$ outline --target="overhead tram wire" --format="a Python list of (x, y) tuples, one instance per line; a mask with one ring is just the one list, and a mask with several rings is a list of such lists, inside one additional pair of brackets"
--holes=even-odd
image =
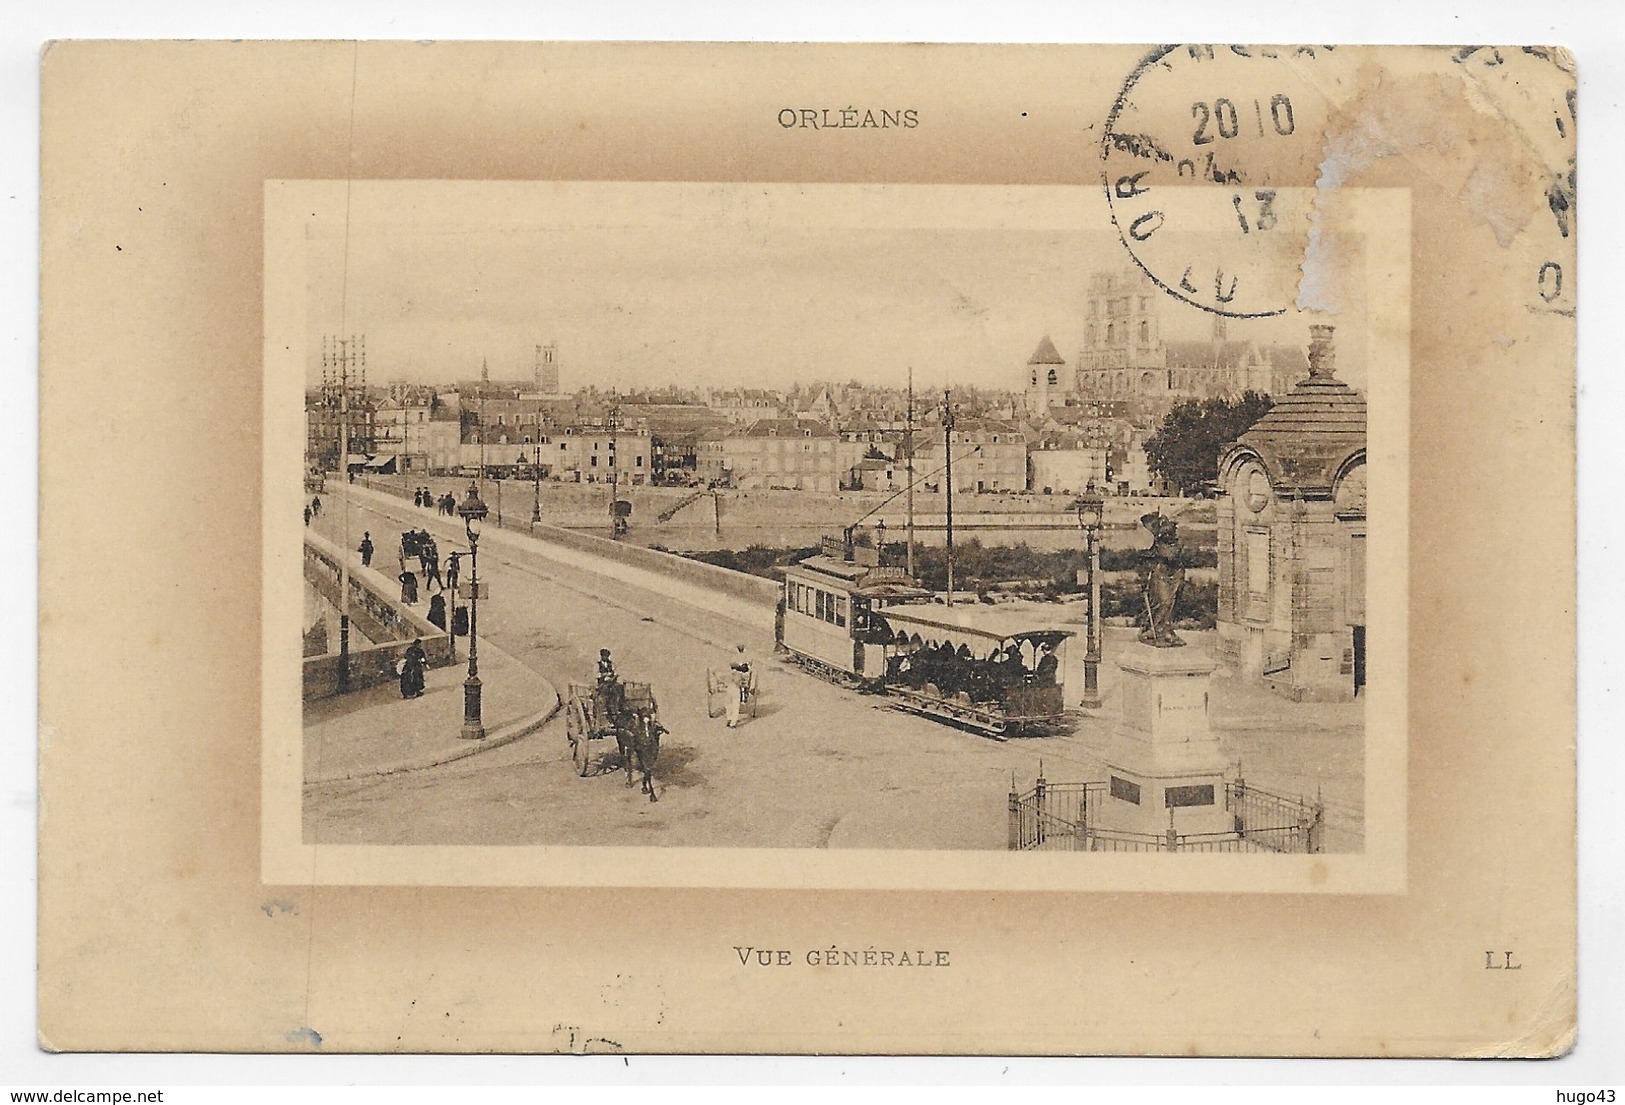
[[(951, 458), (949, 462), (908, 482), (906, 486), (894, 492), (845, 528), (843, 533), (851, 534), (866, 520), (906, 493), (911, 493), (914, 487), (949, 469), (951, 465)], [(977, 444), (966, 456), (973, 456), (981, 452), (982, 446)], [(909, 574), (913, 574), (910, 567)]]

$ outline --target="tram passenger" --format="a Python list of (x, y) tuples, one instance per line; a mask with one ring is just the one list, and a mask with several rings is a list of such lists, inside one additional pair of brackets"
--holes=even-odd
[(943, 682), (946, 677), (951, 649), (945, 644), (935, 644), (924, 649), (921, 654), (921, 685), (935, 684), (940, 692), (943, 688)]
[(968, 645), (961, 644), (954, 654), (954, 668), (959, 680), (959, 690), (968, 692), (975, 667), (975, 659)]
[(1000, 690), (1023, 683), (1027, 673), (1021, 659), (1019, 645), (1011, 641), (1000, 651), (995, 659), (995, 681)]
[(1047, 643), (1041, 646), (1040, 655), (1035, 670), (1035, 682), (1042, 686), (1054, 685), (1057, 681), (1059, 665), (1059, 659), (1053, 643)]
[(994, 651), (987, 659), (978, 661), (976, 666), (978, 675), (977, 688), (973, 695), (977, 701), (994, 702), (1002, 700), (1004, 687), (1003, 649)]

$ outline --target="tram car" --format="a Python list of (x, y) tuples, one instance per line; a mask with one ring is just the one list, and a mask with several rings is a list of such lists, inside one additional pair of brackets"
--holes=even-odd
[(931, 596), (899, 567), (882, 565), (877, 550), (826, 540), (822, 552), (786, 569), (775, 635), (779, 647), (810, 671), (829, 681), (892, 697), (898, 707), (1000, 738), (1053, 732), (1065, 718), (1061, 668), (1069, 631), (1034, 625), (1006, 611), (978, 607), (944, 608), (925, 604)]

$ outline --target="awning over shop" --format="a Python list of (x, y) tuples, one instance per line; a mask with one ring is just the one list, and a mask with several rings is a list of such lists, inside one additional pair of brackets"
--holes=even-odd
[(348, 466), (351, 471), (363, 471), (381, 474), (393, 474), (397, 472), (397, 463), (398, 459), (395, 455), (357, 454), (350, 454)]

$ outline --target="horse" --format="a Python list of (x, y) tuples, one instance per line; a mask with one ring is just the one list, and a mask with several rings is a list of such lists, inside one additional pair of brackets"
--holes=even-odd
[(626, 770), (628, 789), (633, 785), (634, 763), (642, 776), (642, 790), (652, 803), (659, 800), (651, 777), (659, 755), (659, 737), (665, 730), (657, 719), (653, 696), (644, 687), (636, 703), (632, 702), (625, 685), (618, 680), (612, 679), (601, 686), (607, 718), (614, 731), (621, 758)]
[(662, 727), (648, 712), (640, 710), (633, 714), (629, 725), (616, 727), (616, 738), (627, 775), (626, 787), (633, 786), (634, 770), (634, 758), (642, 779), (642, 792), (648, 795), (650, 803), (659, 800), (651, 776), (659, 755)]

